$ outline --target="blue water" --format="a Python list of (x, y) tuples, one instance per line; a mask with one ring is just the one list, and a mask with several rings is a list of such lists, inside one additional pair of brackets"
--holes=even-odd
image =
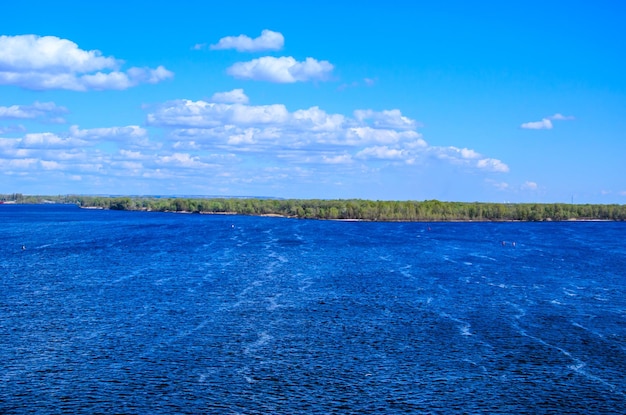
[(379, 223), (323, 221), (235, 216), (82, 210), (70, 205), (1, 205), (0, 210), (0, 414), (46, 413), (209, 414), (360, 414), (435, 413), (560, 414), (626, 413), (626, 223)]

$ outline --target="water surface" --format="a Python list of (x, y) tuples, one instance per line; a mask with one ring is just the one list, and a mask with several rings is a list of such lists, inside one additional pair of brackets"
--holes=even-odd
[(626, 315), (624, 223), (382, 223), (321, 221), (255, 217), (82, 210), (70, 205), (1, 205), (0, 210), (0, 413), (274, 414), (457, 413), (535, 414), (540, 413), (626, 413)]

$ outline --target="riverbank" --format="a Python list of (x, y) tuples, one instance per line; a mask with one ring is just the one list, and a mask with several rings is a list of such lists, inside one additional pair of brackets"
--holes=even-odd
[(417, 201), (378, 201), (355, 199), (339, 199), (329, 200), (307, 199), (203, 198), (118, 197), (84, 196), (67, 195), (55, 197), (47, 196), (36, 196), (23, 197), (18, 203), (41, 203), (45, 202), (70, 203), (75, 204), (83, 208), (120, 210), (232, 215), (246, 215), (310, 219), (379, 221), (384, 222), (496, 222), (522, 221), (526, 222), (549, 221), (626, 221), (626, 205), (569, 204), (557, 203), (545, 204), (525, 203), (444, 202), (435, 200)]

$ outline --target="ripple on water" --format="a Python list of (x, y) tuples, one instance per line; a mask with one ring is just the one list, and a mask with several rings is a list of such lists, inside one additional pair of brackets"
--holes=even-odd
[[(574, 224), (439, 224), (427, 233), (423, 224), (329, 222), (211, 215), (180, 215), (134, 212), (87, 212), (69, 207), (36, 207), (37, 215), (0, 216), (6, 239), (29, 234), (31, 251), (0, 251), (2, 293), (0, 297), (0, 413), (37, 413), (239, 413), (243, 414), (412, 413), (626, 413), (625, 287), (620, 278), (624, 248), (610, 244), (610, 254), (601, 250), (606, 235), (623, 234), (625, 224), (597, 224), (571, 232)], [(501, 240), (521, 240), (515, 251), (498, 245)]]

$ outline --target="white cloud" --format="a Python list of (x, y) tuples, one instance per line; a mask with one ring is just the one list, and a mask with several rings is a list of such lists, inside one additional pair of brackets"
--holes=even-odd
[(501, 172), (505, 173), (509, 171), (509, 167), (501, 161), (497, 159), (489, 158), (479, 160), (476, 164), (476, 167), (489, 171), (496, 172)]
[(215, 127), (229, 125), (283, 124), (289, 119), (289, 113), (285, 106), (281, 104), (254, 106), (239, 104), (226, 104), (201, 101), (178, 100), (167, 102), (159, 107), (156, 112), (148, 114), (148, 123), (152, 125), (161, 126), (204, 127)]
[(172, 146), (173, 149), (177, 150), (198, 151), (202, 148), (199, 144), (194, 141), (176, 141)]
[(256, 106), (252, 105), (218, 103), (201, 101), (179, 100), (165, 103), (147, 115), (149, 125), (170, 129), (170, 137), (177, 149), (198, 153), (209, 150), (229, 151), (238, 154), (255, 154), (259, 157), (296, 163), (351, 164), (357, 159), (361, 160), (402, 161), (407, 164), (416, 164), (430, 154), (441, 160), (473, 170), (506, 174), (510, 168), (500, 160), (485, 157), (474, 150), (466, 148), (429, 146), (416, 129), (419, 124), (396, 109), (380, 111), (365, 109), (354, 111), (354, 117), (328, 113), (318, 107), (289, 111), (281, 104)]
[(424, 147), (428, 144), (421, 138), (421, 134), (414, 131), (399, 131), (391, 129), (379, 129), (367, 126), (363, 127), (357, 127), (346, 129), (346, 143), (352, 145), (359, 145), (371, 143), (389, 144), (393, 144), (403, 141), (415, 143), (420, 147)]
[(230, 107), (229, 105), (210, 103), (203, 101), (178, 100), (167, 102), (159, 106), (155, 113), (148, 114), (147, 119), (148, 123), (152, 125), (165, 126), (203, 127), (217, 126), (224, 123), (225, 113)]
[(31, 149), (54, 148), (71, 148), (84, 146), (86, 142), (82, 140), (74, 138), (64, 138), (52, 133), (47, 132), (45, 133), (38, 133), (26, 134), (20, 141), (20, 147)]
[(341, 155), (329, 156), (324, 155), (322, 158), (322, 162), (328, 164), (349, 164), (353, 162), (352, 157), (350, 154), (339, 154)]
[(82, 50), (72, 41), (52, 36), (41, 36), (32, 35), (0, 36), (0, 66), (3, 71), (17, 72), (28, 71), (38, 71), (54, 73), (81, 72), (80, 73), (96, 71), (106, 69), (116, 69), (123, 63), (112, 57), (104, 57), (99, 50), (86, 51)]
[(189, 154), (185, 153), (176, 153), (166, 156), (160, 156), (156, 158), (156, 163), (160, 165), (168, 165), (176, 167), (189, 168), (194, 169), (212, 167), (209, 164), (202, 162), (198, 156), (193, 156)]
[(280, 83), (290, 83), (312, 81), (316, 80), (323, 81), (327, 79), (334, 68), (332, 64), (327, 61), (319, 61), (313, 58), (308, 57), (305, 61), (301, 62), (296, 61), (293, 57), (277, 57), (267, 56), (245, 62), (237, 62), (227, 69), (228, 74), (237, 78)]
[(540, 121), (531, 122), (523, 123), (520, 127), (524, 129), (552, 129), (553, 125), (552, 120), (556, 120), (560, 121), (567, 120), (573, 120), (576, 118), (573, 116), (565, 116), (559, 113), (544, 118)]
[(390, 148), (386, 146), (375, 146), (366, 148), (358, 152), (355, 157), (362, 159), (384, 159), (389, 160), (398, 159), (402, 159), (406, 158), (408, 154), (407, 150), (400, 149)]
[(402, 115), (398, 109), (392, 110), (377, 111), (369, 110), (355, 110), (354, 115), (357, 120), (364, 123), (370, 120), (373, 127), (380, 128), (405, 129), (413, 129), (418, 126), (416, 122)]
[(464, 166), (467, 168), (476, 169), (488, 172), (502, 173), (506, 173), (509, 171), (509, 167), (500, 160), (492, 158), (486, 158), (481, 154), (472, 149), (464, 148), (460, 148), (452, 146), (445, 147), (439, 146), (428, 147), (429, 152), (433, 154), (437, 159), (445, 160), (454, 165)]
[(230, 116), (230, 122), (237, 125), (240, 124), (248, 125), (267, 124), (281, 124), (287, 121), (289, 117), (289, 113), (285, 106), (281, 104), (275, 104), (259, 106), (251, 106), (236, 104), (231, 107)]
[(144, 166), (143, 164), (139, 162), (127, 161), (112, 161), (111, 164), (112, 166), (131, 171), (135, 174), (139, 173), (142, 168), (143, 170)]
[[(245, 35), (233, 36), (228, 36), (220, 39), (218, 43), (210, 46), (210, 50), (215, 50), (234, 49), (240, 52), (252, 52), (272, 50), (280, 50), (284, 45), (284, 36), (279, 32), (275, 32), (267, 29), (262, 31), (261, 35), (258, 37), (253, 39)], [(197, 45), (193, 48), (200, 48), (204, 45)]]
[(40, 163), (43, 169), (46, 170), (63, 170), (65, 166), (55, 161), (51, 161), (41, 160)]
[[(255, 183), (265, 183), (272, 186), (294, 186), (297, 177), (307, 183), (360, 183), (364, 174), (378, 174), (385, 169), (407, 169), (405, 173), (437, 163), (461, 166), (463, 171), (479, 172), (483, 175), (507, 172), (509, 167), (499, 160), (487, 157), (469, 148), (429, 146), (418, 131), (419, 123), (395, 109), (382, 110), (360, 109), (348, 115), (329, 113), (318, 107), (290, 110), (283, 104), (251, 105), (242, 89), (214, 94), (210, 101), (174, 100), (151, 108), (146, 115), (150, 129), (134, 125), (94, 128), (81, 128), (75, 124), (63, 132), (43, 132), (27, 134), (20, 138), (0, 138), (0, 169), (4, 175), (43, 175), (56, 182), (78, 177), (86, 183), (116, 183), (108, 190), (113, 192), (131, 178), (142, 178), (143, 183), (153, 183), (159, 179), (169, 179), (187, 189), (192, 183), (199, 192), (207, 188), (223, 189)], [(5, 114), (29, 116), (28, 107), (2, 107)], [(31, 105), (42, 111), (54, 112), (58, 107), (50, 103)], [(160, 126), (164, 131), (153, 137), (149, 131)], [(168, 190), (176, 193), (177, 185), (172, 184)]]
[(545, 118), (540, 121), (533, 122), (529, 122), (521, 124), (521, 128), (526, 129), (552, 129), (553, 127), (552, 123), (549, 119)]
[(0, 136), (0, 155), (8, 149), (12, 149), (16, 148), (18, 143), (19, 143), (19, 139), (7, 138), (1, 138)]
[(74, 125), (70, 127), (70, 133), (72, 137), (94, 141), (95, 140), (101, 141), (102, 140), (137, 140), (147, 138), (147, 130), (138, 126), (112, 127), (106, 128), (84, 129), (80, 130), (78, 126)]
[(233, 104), (231, 103), (248, 104), (249, 100), (248, 96), (245, 94), (243, 89), (234, 89), (227, 92), (217, 92), (211, 97), (211, 101), (217, 103), (227, 103)]
[(328, 114), (317, 106), (304, 110), (297, 110), (292, 115), (294, 121), (303, 128), (307, 128), (313, 131), (339, 131), (343, 128), (345, 121), (345, 116), (338, 114)]
[(20, 159), (0, 159), (2, 161), (0, 164), (0, 169), (7, 170), (14, 169), (18, 169), (23, 170), (30, 169), (34, 165), (38, 163), (38, 160), (34, 158), (24, 158)]
[(134, 67), (129, 69), (126, 73), (117, 71), (108, 73), (99, 72), (95, 74), (82, 75), (79, 80), (82, 87), (86, 89), (99, 90), (105, 90), (109, 89), (118, 90), (124, 90), (138, 85), (142, 83), (149, 83), (153, 84), (173, 77), (173, 73), (169, 71), (162, 66), (160, 66), (155, 69)]
[(459, 148), (452, 146), (447, 147), (436, 147), (437, 151), (437, 157), (444, 159), (456, 159), (462, 161), (480, 158), (482, 155), (474, 150), (466, 148)]
[(257, 106), (234, 104), (219, 104), (196, 101), (181, 100), (166, 103), (148, 115), (148, 123), (154, 126), (179, 127), (171, 133), (181, 147), (180, 141), (193, 141), (195, 146), (216, 145), (220, 142), (230, 145), (245, 144), (273, 143), (294, 148), (306, 148), (310, 146), (352, 147), (402, 143), (403, 148), (416, 150), (428, 146), (417, 131), (407, 130), (377, 129), (369, 126), (355, 127), (359, 122), (339, 114), (329, 114), (317, 107), (289, 112), (283, 105)]
[(537, 190), (538, 186), (536, 182), (528, 181), (525, 182), (525, 183), (521, 185), (521, 189), (524, 190)]
[(147, 131), (140, 127), (134, 126), (88, 129), (80, 129), (75, 125), (70, 127), (69, 132), (62, 135), (58, 135), (50, 132), (26, 134), (23, 138), (13, 139), (6, 139), (13, 142), (16, 148), (27, 149), (51, 149), (70, 148), (75, 149), (79, 148), (92, 147), (100, 143), (108, 141), (114, 141), (122, 144), (136, 146), (145, 144), (148, 140)]
[(58, 114), (66, 113), (69, 111), (64, 107), (55, 106), (57, 105), (52, 102), (36, 102), (31, 105), (26, 106), (20, 105), (13, 105), (9, 107), (0, 106), (0, 119), (23, 119), (46, 118), (50, 119), (51, 116), (56, 116)]
[(124, 62), (113, 57), (104, 57), (99, 50), (86, 51), (79, 48), (77, 44), (69, 40), (52, 36), (21, 35), (17, 36), (0, 36), (0, 84), (19, 86), (23, 88), (37, 90), (62, 89), (79, 91), (113, 89), (121, 90), (144, 83), (156, 83), (172, 77), (173, 73), (161, 66), (155, 69), (134, 67), (125, 72), (118, 71)]
[(555, 120), (573, 120), (576, 118), (573, 116), (565, 116), (559, 113), (557, 113), (549, 117), (550, 119)]

